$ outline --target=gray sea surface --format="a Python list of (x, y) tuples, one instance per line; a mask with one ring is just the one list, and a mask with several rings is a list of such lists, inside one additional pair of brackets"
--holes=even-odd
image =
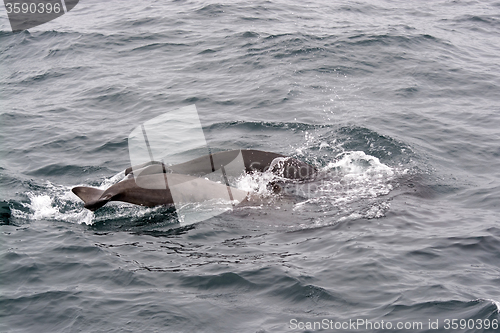
[[(0, 7), (0, 332), (499, 332), (500, 300), (500, 1), (226, 1), (81, 1), (73, 10), (51, 22), (13, 34), (4, 7)], [(238, 180), (237, 186), (254, 194), (254, 202), (195, 224), (183, 225), (169, 207), (147, 208), (119, 202), (110, 204), (92, 214), (70, 190), (77, 185), (106, 188), (123, 177), (123, 170), (130, 166), (127, 137), (138, 125), (167, 112), (195, 103), (211, 150), (258, 149), (293, 156), (331, 175), (315, 183), (313, 194), (298, 190), (280, 194), (269, 192), (264, 174), (249, 175)]]

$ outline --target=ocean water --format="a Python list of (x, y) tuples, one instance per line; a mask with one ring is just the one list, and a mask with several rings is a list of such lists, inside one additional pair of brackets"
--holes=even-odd
[[(0, 10), (0, 233), (0, 332), (17, 332), (499, 332), (500, 290), (500, 1), (225, 1), (81, 1), (74, 9), (58, 19), (23, 32), (12, 33), (4, 6)], [(239, 180), (238, 187), (252, 192), (254, 202), (193, 225), (181, 225), (169, 207), (146, 208), (115, 202), (91, 214), (70, 190), (75, 184), (106, 188), (123, 177), (123, 170), (130, 166), (127, 137), (137, 125), (173, 109), (194, 104), (198, 109), (208, 143), (213, 150), (252, 148), (290, 155), (316, 166), (331, 175), (314, 183), (314, 196), (299, 190), (275, 195), (266, 190), (266, 175), (250, 175)]]

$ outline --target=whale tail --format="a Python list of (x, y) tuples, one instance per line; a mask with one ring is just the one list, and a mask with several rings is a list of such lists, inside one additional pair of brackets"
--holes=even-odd
[(103, 206), (112, 199), (109, 195), (103, 197), (103, 193), (106, 191), (96, 188), (88, 187), (73, 187), (72, 192), (80, 198), (84, 203), (84, 207), (92, 211), (94, 211)]

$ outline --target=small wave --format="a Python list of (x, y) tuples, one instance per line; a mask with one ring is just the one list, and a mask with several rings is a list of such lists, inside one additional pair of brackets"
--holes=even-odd
[(454, 20), (459, 23), (471, 23), (489, 25), (495, 27), (499, 26), (499, 19), (493, 15), (467, 15), (459, 17)]
[[(499, 305), (496, 300), (480, 298), (478, 299), (468, 301), (464, 300), (449, 300), (431, 301), (419, 302), (411, 304), (394, 304), (387, 317), (398, 318), (404, 318), (409, 313), (413, 313), (423, 311), (432, 310), (440, 320), (438, 321), (442, 322), (449, 318), (462, 318), (468, 320), (471, 318), (482, 318), (490, 324), (492, 319), (496, 317), (495, 313), (499, 313)], [(494, 304), (495, 310), (492, 311), (492, 307)]]
[(473, 301), (478, 302), (490, 302), (494, 305), (495, 305), (497, 309), (497, 313), (499, 313), (500, 315), (500, 302), (493, 299), (484, 299), (480, 298)]
[(227, 9), (231, 7), (230, 6), (221, 4), (208, 4), (210, 5), (205, 5), (201, 8), (197, 9), (196, 12), (202, 15), (211, 16), (218, 16), (224, 13), (226, 8)]
[(241, 33), (238, 35), (244, 38), (256, 38), (260, 37), (260, 34), (257, 32), (251, 31), (248, 31)]

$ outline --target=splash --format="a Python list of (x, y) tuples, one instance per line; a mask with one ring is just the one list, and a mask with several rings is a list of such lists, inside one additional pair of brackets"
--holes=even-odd
[(250, 193), (250, 197), (268, 198), (272, 197), (274, 193), (268, 185), (274, 181), (278, 180), (283, 178), (277, 176), (270, 172), (253, 172), (255, 173), (245, 174), (241, 176), (236, 180), (234, 185), (239, 189)]
[(330, 172), (333, 170), (337, 170), (344, 174), (354, 177), (361, 177), (361, 179), (378, 178), (387, 176), (391, 176), (395, 173), (391, 168), (384, 164), (376, 157), (368, 155), (362, 151), (355, 151), (339, 154), (342, 158), (339, 160), (328, 164), (323, 171)]
[(37, 194), (31, 192), (27, 193), (29, 199), (29, 203), (24, 203), (23, 206), (27, 208), (29, 212), (24, 212), (14, 209), (13, 213), (13, 217), (36, 220), (51, 220), (64, 221), (82, 224), (92, 224), (93, 215), (92, 212), (75, 208), (68, 210), (66, 206), (78, 204), (78, 198), (71, 193), (71, 188), (69, 188), (62, 190), (61, 186), (57, 186), (51, 183), (48, 183), (48, 188), (52, 188), (52, 191), (47, 191), (51, 194)]
[[(250, 193), (250, 197), (256, 205), (278, 207), (283, 200), (293, 200), (292, 212), (302, 215), (308, 220), (315, 220), (312, 224), (307, 225), (303, 223), (298, 226), (302, 228), (315, 227), (334, 224), (340, 222), (364, 218), (373, 219), (384, 217), (390, 208), (390, 200), (387, 196), (394, 188), (398, 175), (402, 172), (384, 164), (376, 157), (367, 154), (362, 151), (352, 151), (339, 154), (335, 160), (320, 168), (317, 177), (312, 181), (291, 181), (269, 172), (254, 173), (241, 176), (237, 181), (235, 186)], [(280, 188), (278, 195), (271, 184), (279, 184)], [(276, 160), (277, 165), (282, 161)]]
[(52, 199), (47, 195), (36, 195), (32, 193), (28, 193), (28, 197), (29, 197), (31, 202), (30, 207), (33, 212), (33, 219), (37, 220), (53, 216), (57, 213), (57, 209), (52, 205)]
[[(48, 220), (63, 221), (72, 223), (92, 225), (96, 220), (94, 213), (81, 207), (81, 200), (71, 192), (72, 187), (60, 185), (47, 181), (42, 188), (43, 193), (35, 192), (28, 192), (27, 195), (29, 202), (21, 204), (28, 210), (26, 211), (15, 209), (12, 210), (12, 215), (14, 218), (30, 220)], [(123, 171), (111, 177), (104, 179), (98, 188), (104, 189), (122, 180), (125, 176)]]
[(308, 184), (307, 190), (301, 192), (307, 199), (294, 205), (294, 212), (323, 212), (328, 218), (323, 219), (323, 224), (333, 223), (364, 218), (370, 219), (383, 217), (390, 207), (390, 201), (385, 197), (393, 188), (393, 183), (398, 171), (380, 162), (380, 160), (361, 151), (353, 151), (339, 154), (336, 161), (331, 162), (321, 169), (318, 183)]

